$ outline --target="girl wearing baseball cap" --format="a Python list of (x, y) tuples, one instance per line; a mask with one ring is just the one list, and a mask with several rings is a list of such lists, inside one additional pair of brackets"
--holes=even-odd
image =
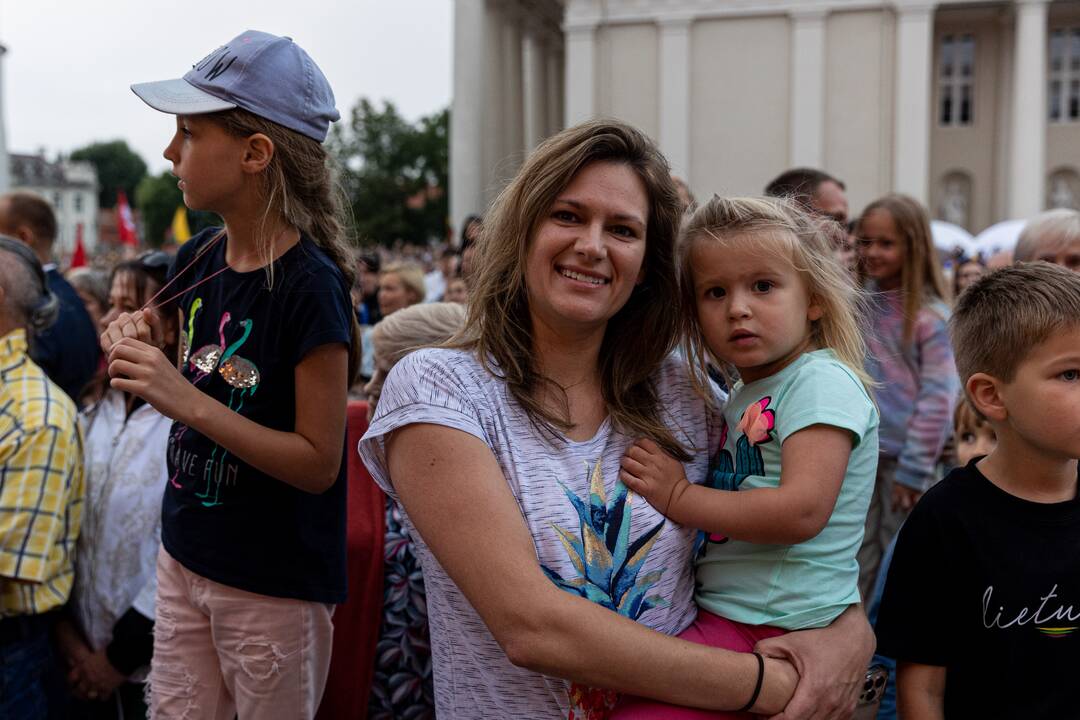
[(116, 318), (101, 336), (113, 387), (140, 396), (173, 420), (167, 459), (169, 478), (164, 493), (150, 708), (154, 717), (186, 717), (193, 707), (200, 718), (313, 718), (325, 685), (331, 652), (331, 607), (345, 599), (345, 403), (358, 354), (357, 332), (349, 298), (355, 271), (323, 146), (331, 122), (339, 118), (330, 84), (309, 56), (290, 39), (248, 30), (194, 65), (182, 79), (132, 85), (133, 91), (154, 109), (176, 115), (176, 132), (164, 151), (189, 208), (218, 213), (225, 226), (198, 234), (182, 247), (163, 293), (179, 305), (183, 341), (177, 358), (166, 357), (151, 341), (161, 323), (152, 307)]

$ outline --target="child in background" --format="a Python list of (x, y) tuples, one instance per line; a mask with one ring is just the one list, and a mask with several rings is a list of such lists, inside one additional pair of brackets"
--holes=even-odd
[(1040, 260), (1063, 266), (1075, 272), (1080, 272), (1080, 212), (1070, 209), (1055, 209), (1040, 214), (1028, 221), (1018, 240), (1014, 253), (1014, 262), (1022, 262)]
[(165, 296), (176, 296), (182, 313), (179, 363), (148, 343), (160, 322), (153, 311), (123, 314), (101, 335), (113, 387), (140, 396), (173, 420), (163, 506), (153, 664), (150, 679), (153, 717), (182, 717), (196, 707), (201, 718), (312, 719), (324, 690), (331, 651), (331, 607), (345, 597), (345, 408), (347, 388), (358, 358), (358, 330), (348, 296), (356, 268), (345, 238), (342, 209), (322, 142), (338, 115), (329, 83), (309, 56), (288, 38), (248, 30), (198, 63), (182, 79), (136, 85), (132, 89), (154, 109), (177, 114), (175, 134), (165, 151), (188, 207), (220, 214), (226, 227), (197, 234), (180, 249)]
[[(739, 372), (724, 413), (721, 445), (707, 487), (688, 483), (681, 464), (649, 440), (640, 440), (623, 456), (621, 480), (677, 524), (702, 529), (709, 537), (697, 566), (699, 616), (680, 637), (708, 645), (747, 652), (760, 640), (793, 630), (826, 626), (859, 598), (857, 556), (876, 468), (878, 415), (866, 388), (869, 381), (861, 365), (865, 350), (856, 318), (858, 290), (833, 257), (829, 227), (786, 201), (773, 199), (728, 199), (715, 197), (693, 213), (683, 229), (680, 256), (687, 340), (684, 349), (699, 387), (708, 398), (705, 360)], [(625, 700), (617, 718), (698, 718), (720, 716), (635, 698)]]
[(1032, 718), (1075, 717), (1077, 708), (1073, 683), (1080, 652), (1077, 608), (1080, 604), (1080, 501), (1077, 492), (1080, 449), (1080, 275), (1043, 263), (1022, 263), (984, 277), (960, 297), (951, 325), (958, 366), (972, 405), (993, 429), (998, 442), (989, 455), (958, 468), (923, 497), (899, 533), (876, 625), (880, 652), (898, 659), (898, 695), (901, 718), (977, 717)]
[(866, 597), (874, 585), (882, 555), (918, 497), (936, 480), (938, 462), (951, 428), (951, 421), (959, 387), (947, 330), (947, 291), (925, 209), (912, 198), (890, 194), (868, 205), (857, 228), (861, 273), (874, 298), (869, 326), (867, 370), (876, 383), (875, 399), (881, 413), (880, 452), (875, 490), (866, 520), (865, 536), (859, 554), (860, 588)]

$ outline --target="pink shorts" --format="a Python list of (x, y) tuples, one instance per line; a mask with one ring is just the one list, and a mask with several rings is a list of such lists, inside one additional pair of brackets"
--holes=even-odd
[[(786, 630), (770, 626), (754, 626), (732, 621), (699, 609), (697, 619), (677, 637), (698, 644), (740, 652), (750, 652), (759, 641), (785, 634)], [(734, 720), (757, 717), (753, 714), (728, 711), (711, 711), (672, 705), (649, 699), (628, 695), (623, 695), (610, 720)]]

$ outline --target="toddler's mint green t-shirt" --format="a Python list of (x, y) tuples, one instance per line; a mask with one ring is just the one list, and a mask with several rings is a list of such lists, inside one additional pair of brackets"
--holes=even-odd
[(780, 486), (782, 445), (790, 435), (814, 425), (833, 426), (851, 432), (853, 448), (836, 505), (826, 526), (816, 537), (797, 545), (763, 545), (710, 535), (697, 562), (697, 603), (703, 609), (731, 620), (752, 625), (772, 625), (790, 630), (826, 626), (850, 605), (859, 602), (857, 553), (862, 540), (866, 516), (875, 481), (878, 453), (878, 412), (858, 377), (828, 349), (808, 352), (776, 374), (748, 384), (736, 383), (725, 410), (721, 447), (713, 461), (707, 484), (718, 489), (743, 491)]

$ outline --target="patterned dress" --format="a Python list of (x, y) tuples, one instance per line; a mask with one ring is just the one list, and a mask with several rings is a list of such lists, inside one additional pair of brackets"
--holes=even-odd
[(388, 497), (386, 505), (386, 527), (384, 557), (384, 600), (379, 638), (376, 651), (376, 663), (367, 716), (372, 720), (426, 720), (435, 718), (435, 711), (431, 652), (428, 627), (426, 596), (420, 564), (414, 552), (413, 544), (403, 524), (400, 509), (395, 501)]

